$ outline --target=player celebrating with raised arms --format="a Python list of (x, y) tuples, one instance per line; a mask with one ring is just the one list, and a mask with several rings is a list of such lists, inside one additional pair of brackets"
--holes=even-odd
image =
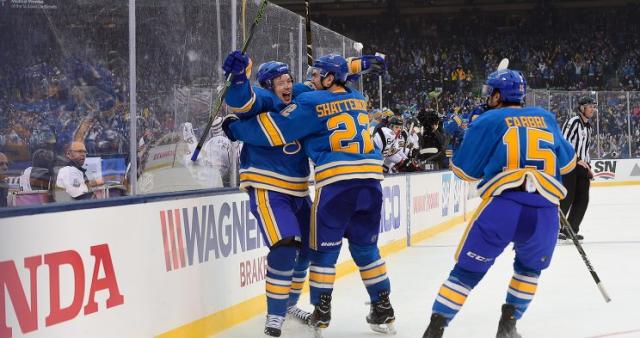
[[(267, 259), (266, 291), (267, 301), (267, 315), (264, 333), (268, 336), (280, 337), (284, 320), (287, 313), (306, 321), (311, 314), (296, 307), (309, 265), (307, 248), (311, 202), (308, 193), (309, 168), (308, 157), (303, 152), (299, 143), (291, 143), (277, 147), (244, 144), (240, 155), (240, 188), (247, 191), (249, 195), (251, 211), (257, 219), (266, 243), (270, 250)], [(279, 102), (290, 102), (293, 88), (293, 80), (287, 65), (279, 62), (266, 62), (259, 67), (257, 77), (260, 87), (251, 87), (248, 82), (251, 66), (248, 56), (235, 52), (224, 61), (223, 70), (235, 73), (233, 87), (247, 87), (251, 103), (239, 108), (230, 107), (245, 119), (256, 115), (251, 110), (257, 94), (272, 105), (285, 105)]]
[(490, 73), (482, 92), (488, 97), (487, 103), (491, 110), (481, 115), (467, 130), (461, 147), (454, 155), (452, 169), (457, 176), (468, 181), (481, 180), (478, 187), (482, 201), (466, 230), (455, 254), (456, 263), (447, 280), (442, 284), (432, 308), (431, 321), (422, 338), (442, 337), (445, 328), (462, 307), (471, 290), (476, 286), (508, 244), (513, 241), (515, 253), (514, 273), (509, 285), (496, 336), (500, 338), (513, 338), (520, 337), (516, 330), (516, 321), (520, 319), (535, 295), (540, 274), (550, 263), (559, 231), (558, 203), (567, 193), (561, 182), (561, 175), (571, 171), (575, 167), (576, 159), (573, 147), (564, 139), (553, 114), (541, 108), (524, 108), (522, 104), (526, 89), (525, 79), (520, 72), (506, 69)]
[[(268, 309), (265, 334), (271, 336), (280, 336), (285, 312), (305, 321), (311, 314), (296, 307), (306, 276), (306, 272), (309, 263), (307, 258), (310, 202), (307, 187), (309, 168), (308, 158), (302, 150), (298, 141), (275, 147), (244, 144), (240, 159), (240, 188), (249, 191), (252, 210), (258, 221), (271, 249), (267, 259), (269, 268), (266, 287)], [(293, 83), (293, 78), (287, 64), (275, 61), (266, 62), (260, 65), (257, 75), (258, 86), (252, 86), (248, 80), (252, 63), (248, 56), (238, 51), (229, 53), (222, 68), (228, 73), (233, 71), (235, 76), (225, 100), (228, 105), (237, 116), (243, 119), (251, 118), (261, 111), (280, 111), (298, 94), (312, 90), (315, 86), (311, 84)], [(366, 56), (350, 59), (351, 77), (377, 69), (384, 69), (384, 60), (378, 57)], [(295, 240), (282, 243), (273, 246), (268, 235), (269, 217), (273, 218), (273, 225), (280, 233), (293, 232)], [(274, 210), (273, 215), (262, 215), (266, 209), (260, 206), (259, 192), (267, 197), (263, 204)], [(285, 244), (293, 245), (300, 248), (296, 259), (292, 252), (278, 247)], [(276, 274), (277, 269), (289, 271), (292, 260), (296, 262), (291, 274)]]
[(393, 332), (394, 313), (389, 301), (390, 285), (384, 261), (381, 259), (377, 245), (382, 199), (382, 192), (380, 182), (383, 178), (381, 153), (376, 152), (367, 127), (369, 122), (366, 110), (366, 103), (362, 94), (345, 86), (349, 67), (346, 59), (338, 55), (326, 55), (316, 60), (311, 71), (313, 84), (317, 88), (326, 89), (301, 94), (287, 107), (279, 113), (265, 113), (248, 120), (238, 121), (232, 116), (228, 116), (222, 127), (231, 139), (238, 139), (250, 144), (280, 146), (300, 139), (306, 153), (315, 164), (316, 195), (312, 210), (310, 237), (310, 272), (311, 302), (315, 307), (309, 323), (316, 328), (324, 328), (329, 325), (331, 316), (331, 296), (336, 273), (335, 266), (344, 237), (348, 238), (350, 252), (359, 269), (372, 303), (367, 320), (375, 331)]

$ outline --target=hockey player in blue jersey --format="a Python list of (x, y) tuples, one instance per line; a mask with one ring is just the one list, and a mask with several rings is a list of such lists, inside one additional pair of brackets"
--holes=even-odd
[[(267, 314), (264, 335), (277, 337), (281, 335), (282, 325), (287, 313), (306, 321), (311, 314), (296, 307), (305, 280), (309, 264), (307, 248), (311, 202), (308, 191), (309, 169), (308, 158), (297, 141), (275, 147), (244, 144), (240, 158), (240, 188), (248, 192), (251, 210), (258, 222), (268, 247), (266, 280)], [(282, 106), (291, 101), (293, 90), (293, 81), (287, 65), (279, 62), (267, 62), (259, 67), (257, 77), (260, 87), (251, 88), (248, 82), (251, 67), (251, 63), (247, 56), (237, 53), (234, 57), (228, 57), (223, 66), (224, 71), (234, 73), (234, 86), (247, 86), (255, 102), (256, 92), (271, 105)], [(235, 111), (243, 111), (239, 116), (249, 118), (256, 115), (250, 109), (231, 107)]]
[[(304, 282), (308, 265), (307, 253), (308, 249), (309, 207), (310, 202), (307, 193), (307, 185), (309, 170), (308, 158), (302, 150), (299, 142), (295, 141), (278, 147), (267, 147), (245, 144), (241, 153), (240, 188), (249, 192), (252, 211), (258, 220), (267, 240), (268, 225), (261, 221), (266, 217), (256, 201), (259, 201), (257, 193), (264, 193), (272, 213), (274, 226), (281, 233), (292, 233), (296, 241), (285, 240), (272, 245), (268, 240), (271, 250), (266, 263), (273, 269), (267, 271), (267, 299), (268, 307), (265, 334), (273, 336), (280, 335), (285, 312), (306, 321), (310, 314), (296, 307)], [(279, 111), (291, 102), (292, 98), (304, 92), (313, 90), (314, 85), (294, 83), (288, 65), (275, 61), (269, 61), (260, 65), (257, 76), (258, 86), (251, 86), (248, 80), (251, 68), (251, 61), (248, 56), (238, 51), (229, 53), (222, 68), (228, 73), (233, 71), (236, 75), (225, 101), (236, 115), (244, 119), (250, 118), (263, 111)], [(350, 76), (356, 76), (373, 70), (384, 68), (384, 60), (371, 56), (364, 56), (350, 59)], [(293, 271), (292, 279), (289, 275), (276, 274), (272, 271), (283, 270), (288, 271), (293, 255), (291, 251), (278, 247), (292, 244), (301, 247)], [(281, 283), (290, 283), (288, 302)], [(298, 229), (302, 237), (296, 236)]]
[(558, 204), (567, 192), (561, 183), (561, 176), (575, 168), (576, 158), (573, 148), (563, 137), (554, 115), (540, 107), (525, 108), (521, 106), (525, 95), (526, 83), (521, 73), (513, 70), (503, 69), (490, 74), (482, 91), (489, 97), (487, 102), (491, 110), (478, 117), (468, 129), (461, 147), (454, 155), (452, 169), (457, 176), (468, 181), (481, 180), (478, 187), (482, 201), (466, 230), (455, 254), (456, 263), (448, 278), (441, 287), (433, 305), (430, 323), (422, 338), (442, 337), (445, 328), (462, 307), (471, 290), (475, 287), (508, 244), (513, 241), (515, 253), (514, 273), (509, 285), (496, 337), (503, 338), (521, 337), (516, 330), (516, 321), (520, 319), (535, 295), (540, 274), (550, 263), (559, 231)]
[(317, 328), (328, 327), (331, 317), (331, 297), (335, 275), (335, 266), (344, 236), (349, 240), (349, 250), (358, 267), (372, 303), (367, 320), (375, 331), (393, 332), (394, 313), (389, 300), (390, 286), (385, 264), (381, 258), (377, 246), (382, 196), (380, 181), (383, 177), (381, 153), (376, 152), (367, 127), (369, 122), (364, 97), (358, 92), (345, 86), (348, 72), (347, 60), (337, 55), (326, 55), (315, 60), (311, 73), (314, 86), (325, 90), (303, 93), (296, 97), (293, 103), (279, 113), (265, 113), (248, 120), (234, 121), (230, 116), (225, 120), (224, 128), (231, 139), (238, 139), (250, 144), (277, 146), (300, 140), (306, 153), (314, 163), (316, 192), (312, 213), (309, 245), (311, 262), (310, 273), (311, 302), (315, 308), (310, 320), (311, 325)]

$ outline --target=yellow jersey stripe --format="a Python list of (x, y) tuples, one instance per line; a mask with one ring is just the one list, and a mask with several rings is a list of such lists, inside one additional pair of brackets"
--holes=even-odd
[(310, 249), (317, 249), (318, 245), (317, 240), (317, 210), (319, 202), (321, 197), (321, 193), (322, 189), (317, 187), (316, 191), (316, 195), (312, 204), (311, 215), (310, 225), (309, 244)]
[(280, 238), (279, 238), (276, 224), (275, 220), (272, 216), (270, 208), (268, 204), (267, 190), (261, 189), (255, 189), (255, 191), (258, 203), (258, 208), (261, 220), (263, 224), (265, 232), (268, 238), (269, 244), (272, 245), (278, 242)]
[(564, 167), (563, 166), (560, 170), (560, 174), (563, 175), (564, 175), (570, 172), (575, 168), (577, 160), (577, 158), (574, 154), (574, 156), (570, 162)]
[(349, 66), (349, 74), (356, 74), (362, 71), (362, 61), (361, 59), (357, 59), (352, 57), (347, 59)]
[(470, 220), (460, 241), (456, 250), (454, 258), (457, 263), (457, 261), (463, 246), (472, 227), (474, 223), (479, 216), (486, 207), (493, 199), (493, 196), (487, 199), (483, 199), (479, 206), (477, 208), (474, 214)]
[(347, 166), (336, 167), (324, 170), (320, 172), (316, 172), (315, 177), (316, 182), (319, 182), (328, 178), (335, 176), (344, 174), (365, 173), (382, 173), (383, 171), (382, 166), (374, 165), (369, 165), (351, 166), (347, 165)]
[(279, 131), (272, 121), (269, 117), (267, 113), (263, 113), (258, 115), (258, 121), (265, 134), (269, 141), (272, 146), (280, 146), (285, 144), (285, 143)]
[(249, 111), (253, 106), (255, 104), (256, 98), (256, 94), (251, 90), (252, 95), (250, 100), (244, 105), (241, 107), (237, 107), (229, 106), (229, 107), (233, 113), (245, 113)]
[(480, 179), (471, 176), (465, 173), (463, 170), (456, 166), (452, 164), (451, 167), (451, 168), (455, 175), (465, 181), (476, 181)]
[(309, 184), (307, 182), (301, 183), (294, 182), (290, 182), (280, 179), (264, 175), (253, 173), (245, 173), (240, 173), (240, 181), (254, 181), (260, 183), (264, 183), (287, 189), (300, 191), (304, 191), (308, 189)]

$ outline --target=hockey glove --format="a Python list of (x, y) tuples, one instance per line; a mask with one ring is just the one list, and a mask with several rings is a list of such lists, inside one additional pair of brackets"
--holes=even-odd
[(237, 116), (234, 114), (230, 114), (226, 116), (225, 116), (222, 122), (221, 127), (224, 133), (230, 141), (234, 142), (237, 141), (230, 128), (230, 125), (235, 122), (239, 120)]
[(387, 66), (384, 58), (380, 56), (376, 55), (364, 55), (360, 57), (362, 64), (362, 73), (366, 74), (367, 73), (381, 74), (385, 72), (387, 68)]
[(222, 67), (225, 72), (225, 77), (232, 73), (234, 74), (234, 84), (241, 84), (247, 81), (251, 74), (252, 61), (247, 55), (242, 53), (239, 51), (232, 51), (226, 58), (224, 62)]

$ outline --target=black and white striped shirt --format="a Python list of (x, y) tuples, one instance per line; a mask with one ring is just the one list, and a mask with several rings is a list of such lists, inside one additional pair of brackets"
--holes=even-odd
[(589, 151), (591, 144), (591, 137), (592, 127), (590, 122), (584, 123), (578, 114), (565, 122), (562, 132), (566, 140), (573, 145), (577, 156), (578, 160), (582, 160), (588, 163), (590, 159)]

